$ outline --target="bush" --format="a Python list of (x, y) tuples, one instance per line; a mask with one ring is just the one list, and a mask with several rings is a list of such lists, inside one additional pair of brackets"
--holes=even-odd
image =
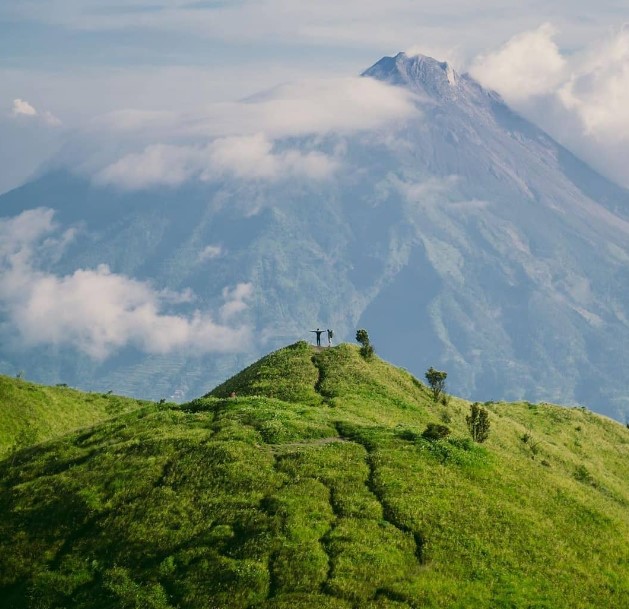
[(472, 438), (475, 442), (482, 443), (488, 438), (490, 426), (489, 415), (488, 411), (478, 403), (471, 404), (470, 414), (466, 418), (466, 422)]
[(438, 424), (434, 423), (429, 423), (426, 429), (422, 435), (425, 439), (432, 441), (446, 438), (450, 433), (450, 429), (445, 425)]

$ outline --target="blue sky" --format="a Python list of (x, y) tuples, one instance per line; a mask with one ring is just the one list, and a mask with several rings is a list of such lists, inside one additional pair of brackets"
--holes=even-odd
[[(629, 97), (629, 36), (623, 28), (629, 14), (626, 3), (614, 0), (568, 0), (517, 2), (446, 0), (333, 1), (277, 0), (240, 1), (138, 0), (2, 0), (0, 12), (0, 192), (16, 186), (57, 150), (69, 135), (84, 133), (94, 119), (119, 110), (197, 112), (211, 104), (239, 99), (279, 84), (355, 75), (385, 55), (408, 49), (449, 60), (461, 71), (469, 70), (485, 84), (500, 91), (508, 102), (586, 158), (620, 181), (620, 168), (614, 169), (615, 158), (627, 152), (629, 119), (621, 109)], [(608, 107), (599, 101), (613, 97)]]

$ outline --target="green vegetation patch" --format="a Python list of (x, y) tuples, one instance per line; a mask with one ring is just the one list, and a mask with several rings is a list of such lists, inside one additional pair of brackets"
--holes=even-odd
[(23, 380), (0, 375), (0, 458), (11, 450), (23, 448), (42, 441), (61, 436), (69, 431), (97, 423), (106, 419), (150, 404), (150, 402), (117, 396), (112, 394), (87, 393), (63, 386), (51, 387), (39, 385)]
[(491, 422), (490, 435), (482, 445), (472, 441), (466, 421), (471, 405), (455, 398), (436, 404), (422, 382), (374, 357), (366, 361), (355, 347), (346, 345), (319, 350), (302, 342), (267, 357), (205, 397), (184, 405), (147, 405), (59, 439), (25, 448), (0, 461), (0, 599), (8, 609), (146, 607), (160, 609), (278, 609), (289, 608), (372, 609), (465, 608), (626, 609), (629, 605), (629, 429), (583, 410), (524, 404), (485, 404)]

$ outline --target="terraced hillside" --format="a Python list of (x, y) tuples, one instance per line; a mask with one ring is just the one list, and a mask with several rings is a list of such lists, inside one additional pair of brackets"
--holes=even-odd
[(151, 402), (109, 394), (87, 393), (63, 386), (51, 387), (43, 386), (20, 379), (0, 375), (0, 458), (14, 448), (58, 437), (72, 430), (99, 422), (106, 419), (147, 405)]
[[(482, 445), (470, 442), (465, 420), (470, 404), (452, 397), (447, 405), (433, 403), (426, 388), (409, 374), (376, 358), (365, 362), (349, 344), (321, 351), (301, 342), (267, 356), (204, 397), (184, 405), (151, 405), (52, 442), (27, 449), (0, 464), (0, 597), (9, 608), (245, 608), (268, 609), (319, 608), (349, 609), (460, 608), (627, 608), (629, 604), (629, 429), (585, 410), (546, 405), (487, 403), (491, 419), (490, 438)], [(431, 441), (421, 435), (430, 422), (449, 425), (450, 437)]]

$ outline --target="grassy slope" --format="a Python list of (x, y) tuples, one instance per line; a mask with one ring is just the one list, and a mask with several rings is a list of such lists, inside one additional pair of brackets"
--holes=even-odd
[[(584, 410), (525, 404), (492, 404), (492, 433), (481, 447), (465, 440), (467, 403), (453, 398), (447, 408), (431, 405), (425, 388), (408, 374), (377, 359), (365, 363), (348, 344), (317, 353), (303, 342), (268, 356), (203, 398), (182, 406), (150, 406), (57, 441), (26, 450), (0, 465), (0, 594), (8, 607), (286, 608), (403, 608), (414, 607), (568, 608), (629, 607), (629, 429)], [(449, 417), (454, 439), (430, 443), (419, 437), (428, 422), (438, 422)]]
[(39, 385), (22, 380), (0, 375), (0, 458), (16, 444), (29, 444), (57, 437), (71, 430), (96, 423), (108, 418), (148, 404), (148, 402), (118, 396), (93, 393), (87, 393), (64, 387), (49, 387)]

